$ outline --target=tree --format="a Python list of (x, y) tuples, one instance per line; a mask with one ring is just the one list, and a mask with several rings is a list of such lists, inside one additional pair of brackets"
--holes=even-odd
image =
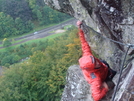
[(6, 47), (10, 46), (11, 44), (11, 42), (6, 38), (4, 38), (3, 42), (3, 46)]
[(3, 37), (7, 37), (13, 35), (11, 34), (15, 32), (14, 26), (14, 22), (12, 18), (8, 15), (4, 14), (6, 13), (0, 12), (0, 29), (1, 33), (0, 36)]
[(2, 3), (3, 4), (2, 7), (2, 12), (3, 12), (9, 15), (15, 19), (15, 18), (20, 17), (22, 19), (24, 20), (22, 21), (28, 21), (32, 19), (32, 15), (31, 17), (32, 13), (32, 12), (28, 5), (28, 2), (25, 0), (3, 0)]
[(16, 63), (16, 62), (20, 61), (21, 57), (20, 59), (20, 56), (16, 55), (14, 55), (12, 59), (12, 63)]
[(12, 59), (13, 57), (9, 55), (9, 56), (4, 57), (1, 61), (1, 63), (3, 66), (8, 63), (8, 64), (12, 64)]
[(25, 31), (25, 27), (23, 22), (22, 19), (18, 18), (16, 18), (15, 21), (15, 26), (18, 32), (17, 34), (23, 34)]
[(44, 24), (40, 22), (42, 22), (42, 14), (38, 9), (37, 12), (37, 16), (38, 20), (40, 23), (40, 25)]

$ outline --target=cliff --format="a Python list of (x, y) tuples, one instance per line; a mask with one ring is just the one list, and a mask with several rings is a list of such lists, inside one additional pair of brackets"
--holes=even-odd
[[(57, 10), (68, 14), (83, 22), (83, 27), (82, 27), (86, 35), (86, 38), (90, 45), (93, 51), (98, 54), (100, 58), (105, 59), (110, 65), (110, 66), (118, 72), (114, 80), (114, 81), (116, 85), (119, 75), (119, 71), (123, 61), (124, 57), (125, 54), (130, 44), (134, 44), (134, 33), (133, 35), (134, 29), (134, 0), (44, 0), (44, 2), (52, 8)], [(118, 91), (115, 97), (115, 101), (134, 101), (134, 86), (133, 82), (134, 78), (134, 61), (131, 60), (134, 58), (134, 47), (130, 47), (127, 56), (125, 63), (125, 67), (121, 76), (121, 82), (120, 82)], [(82, 98), (82, 95), (81, 98), (77, 98), (76, 96), (70, 95), (70, 97), (78, 99), (73, 100), (65, 99), (62, 101), (87, 101), (87, 97), (83, 97), (86, 99), (82, 100), (78, 100)], [(66, 91), (68, 91), (67, 88), (72, 89), (66, 86)], [(64, 93), (62, 98), (66, 98)], [(87, 96), (87, 93), (83, 93), (86, 94), (83, 96)], [(75, 67), (79, 68), (79, 65)], [(69, 80), (68, 82), (67, 80), (67, 86), (68, 84)], [(76, 84), (80, 84), (82, 83), (78, 83)], [(69, 76), (68, 74), (67, 77)]]

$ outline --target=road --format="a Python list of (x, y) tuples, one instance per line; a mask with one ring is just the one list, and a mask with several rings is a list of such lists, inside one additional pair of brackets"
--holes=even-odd
[(3, 72), (1, 65), (0, 67), (0, 76), (2, 76), (2, 72)]
[[(27, 41), (39, 38), (43, 38), (50, 35), (54, 34), (56, 33), (49, 33), (52, 31), (59, 30), (57, 29), (62, 29), (64, 26), (69, 25), (75, 25), (76, 27), (76, 21), (78, 20), (74, 19), (72, 19), (70, 20), (65, 22), (58, 25), (53, 26), (48, 28), (43, 29), (43, 30), (38, 31), (38, 34), (30, 33), (32, 34), (27, 35), (14, 39), (15, 41), (19, 40), (24, 39), (23, 41), (13, 44), (11, 46), (23, 43)], [(0, 47), (0, 49), (4, 48), (5, 47)], [(3, 42), (0, 43), (1, 45), (2, 43)]]

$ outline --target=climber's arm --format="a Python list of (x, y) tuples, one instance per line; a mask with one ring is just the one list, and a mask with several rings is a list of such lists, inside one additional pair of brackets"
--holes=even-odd
[(79, 29), (79, 35), (81, 43), (83, 55), (92, 54), (90, 48), (90, 47), (85, 38), (84, 33), (81, 28), (82, 22), (81, 21), (77, 21), (77, 25)]
[(92, 54), (92, 53), (90, 49), (90, 47), (85, 38), (84, 33), (79, 27), (79, 36), (81, 43), (83, 55), (86, 54), (90, 54), (88, 53)]

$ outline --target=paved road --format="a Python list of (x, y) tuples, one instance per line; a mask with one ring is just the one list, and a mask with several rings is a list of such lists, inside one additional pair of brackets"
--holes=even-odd
[(0, 65), (0, 77), (2, 74), (2, 67)]
[[(74, 19), (72, 19), (70, 20), (65, 22), (58, 25), (53, 26), (42, 30), (38, 31), (38, 34), (31, 33), (31, 34), (24, 36), (14, 39), (15, 41), (19, 40), (24, 39), (23, 41), (13, 44), (11, 46), (15, 45), (20, 44), (27, 41), (39, 38), (42, 38), (56, 33), (50, 33), (50, 32), (55, 30), (60, 29), (67, 25), (75, 25), (76, 27), (76, 21), (78, 20)], [(5, 47), (0, 47), (0, 49), (4, 48)], [(2, 44), (1, 42), (0, 44)]]

